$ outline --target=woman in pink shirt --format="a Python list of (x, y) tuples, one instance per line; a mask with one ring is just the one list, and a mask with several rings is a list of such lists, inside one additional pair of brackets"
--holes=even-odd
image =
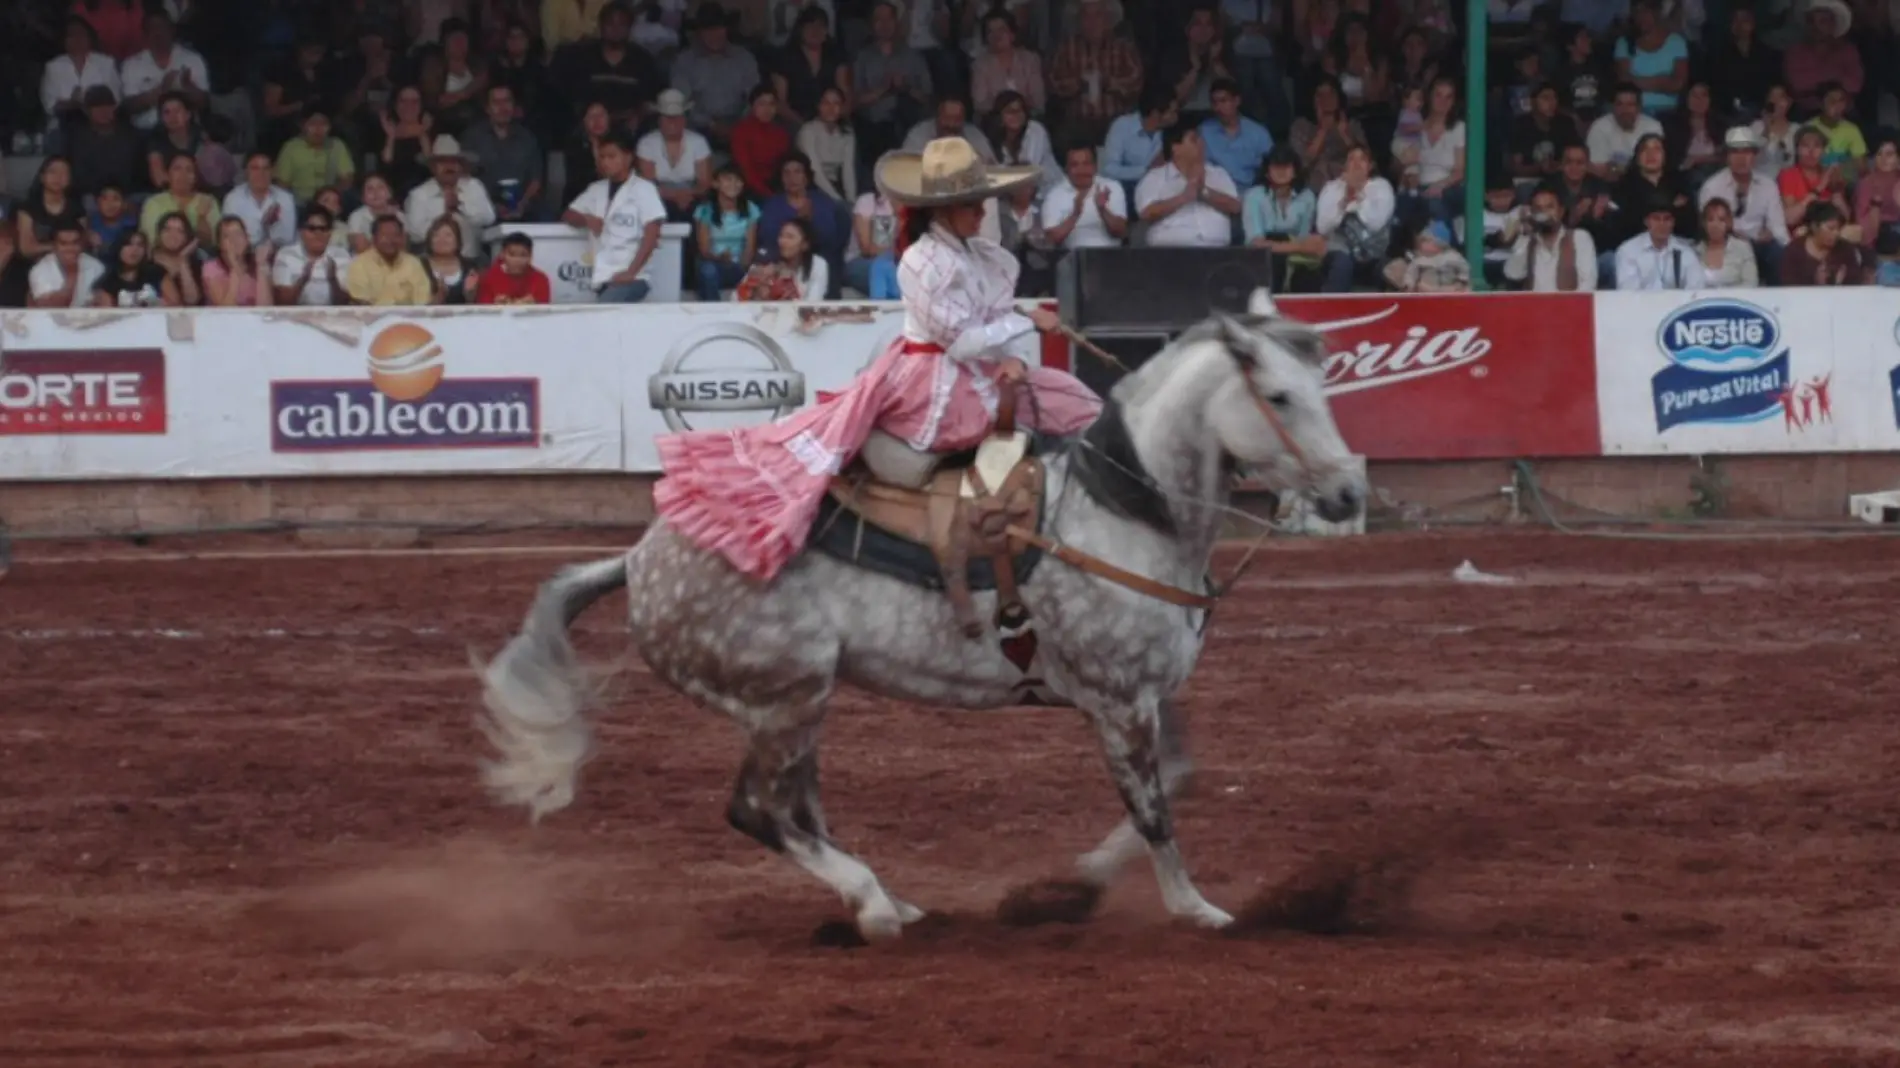
[(217, 227), (218, 255), (203, 265), (202, 273), (208, 305), (216, 307), (267, 307), (273, 304), (272, 286), (260, 280), (268, 278), (271, 248), (268, 244), (252, 249), (246, 224), (239, 218), (227, 215)]
[(1018, 31), (1014, 18), (1004, 10), (994, 9), (983, 20), (983, 30), (986, 49), (972, 64), (972, 98), (977, 113), (989, 113), (998, 95), (1010, 91), (1019, 93), (1027, 100), (1031, 113), (1040, 114), (1046, 110), (1046, 89), (1040, 57), (1033, 51), (1018, 47)]

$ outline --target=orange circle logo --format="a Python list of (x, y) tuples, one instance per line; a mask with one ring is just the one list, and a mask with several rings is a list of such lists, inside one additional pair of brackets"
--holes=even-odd
[(368, 354), (368, 375), (375, 388), (393, 401), (405, 402), (419, 400), (432, 392), (444, 376), (443, 351), (430, 331), (416, 324), (401, 323), (383, 329), (370, 342)]

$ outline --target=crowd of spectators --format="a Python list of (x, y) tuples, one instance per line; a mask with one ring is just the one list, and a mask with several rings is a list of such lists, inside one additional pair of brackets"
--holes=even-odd
[[(871, 180), (881, 153), (959, 135), (991, 161), (1039, 167), (1042, 182), (995, 206), (988, 231), (1021, 257), (1023, 294), (1047, 294), (1067, 249), (1122, 245), (1269, 248), (1292, 289), (1445, 291), (1470, 287), (1463, 242), (1479, 240), (1491, 283), (1543, 290), (1900, 283), (1900, 140), (1877, 120), (1900, 75), (1890, 5), (1872, 0), (1767, 0), (1756, 6), (1700, 0), (1489, 0), (1489, 81), (1465, 101), (1463, 4), (1422, 0), (745, 0), (15, 0), (0, 17), (13, 97), (2, 118), (12, 153), (41, 159), (30, 187), (9, 193), (0, 251), (0, 306), (521, 302), (549, 299), (526, 237), (488, 243), (524, 223), (565, 222), (594, 234), (593, 285), (602, 301), (645, 300), (662, 221), (689, 224), (681, 291), (705, 299), (818, 299), (852, 289), (876, 299), (897, 296), (895, 213)], [(1483, 183), (1484, 217), (1464, 219), (1465, 186)], [(1487, 152), (1469, 151), (1469, 125), (1483, 124)]]

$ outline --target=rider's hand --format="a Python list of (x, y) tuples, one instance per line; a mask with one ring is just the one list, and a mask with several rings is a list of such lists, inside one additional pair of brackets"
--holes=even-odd
[(1059, 331), (1062, 325), (1060, 317), (1056, 312), (1041, 308), (1035, 308), (1028, 311), (1028, 317), (1038, 331), (1047, 333)]
[(1012, 384), (1017, 384), (1026, 380), (1029, 370), (1025, 362), (1018, 357), (1007, 357), (1002, 361), (998, 376), (999, 380)]

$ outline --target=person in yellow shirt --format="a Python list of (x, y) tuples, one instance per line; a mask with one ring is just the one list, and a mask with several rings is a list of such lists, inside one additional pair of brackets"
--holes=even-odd
[(278, 154), (275, 166), (275, 181), (291, 191), (299, 206), (310, 202), (320, 190), (327, 188), (347, 189), (354, 184), (355, 166), (349, 147), (332, 135), (330, 117), (322, 106), (313, 104), (304, 114), (300, 136), (285, 143)]
[(442, 297), (431, 275), (418, 258), (406, 251), (403, 221), (398, 217), (385, 215), (375, 220), (372, 236), (372, 249), (351, 261), (345, 283), (350, 305), (417, 306), (441, 303)]
[(548, 55), (552, 56), (561, 47), (598, 34), (601, 13), (610, 0), (543, 0), (541, 12), (542, 20), (542, 36)]
[(180, 154), (172, 158), (167, 168), (167, 188), (148, 198), (141, 211), (139, 228), (149, 243), (156, 245), (159, 222), (167, 215), (176, 212), (183, 214), (190, 223), (199, 246), (207, 249), (216, 247), (215, 230), (223, 215), (216, 200), (207, 194), (197, 192), (198, 171), (194, 157)]

